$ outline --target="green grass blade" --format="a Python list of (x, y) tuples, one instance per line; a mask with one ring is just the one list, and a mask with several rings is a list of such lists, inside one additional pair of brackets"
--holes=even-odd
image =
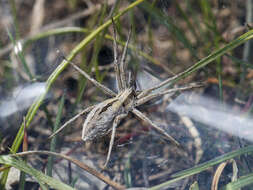
[(215, 165), (238, 156), (252, 152), (253, 152), (253, 146), (247, 146), (249, 147), (238, 149), (240, 150), (233, 151), (220, 156), (215, 158), (211, 160), (198, 165), (192, 168), (184, 170), (184, 171), (177, 173), (171, 176), (175, 179), (170, 180), (166, 182), (150, 188), (150, 190), (157, 190), (167, 186), (175, 182), (179, 181), (184, 178), (194, 175), (208, 169), (209, 168)]
[(11, 6), (11, 13), (13, 17), (15, 32), (16, 34), (15, 35), (17, 39), (20, 39), (20, 32), (19, 27), (20, 29), (17, 15), (16, 3), (15, 0), (10, 0), (9, 2)]
[(187, 10), (191, 16), (192, 18), (193, 24), (196, 30), (196, 32), (198, 32), (199, 39), (198, 39), (201, 43), (202, 45), (202, 42), (206, 42), (207, 44), (208, 40), (208, 39), (202, 27), (204, 27), (199, 23), (202, 23), (201, 19), (200, 19), (197, 11), (191, 6), (193, 6), (192, 3), (191, 3), (187, 1)]
[(3, 164), (15, 167), (16, 168), (32, 176), (41, 184), (46, 184), (53, 188), (61, 190), (63, 189), (66, 190), (74, 190), (73, 188), (53, 178), (48, 176), (37, 170), (26, 164), (23, 160), (15, 158), (14, 156), (8, 155), (2, 155), (4, 156), (0, 156), (0, 163)]
[(197, 59), (198, 59), (197, 53), (190, 42), (185, 35), (184, 32), (173, 23), (173, 19), (172, 18), (168, 16), (163, 14), (160, 10), (153, 6), (149, 3), (148, 2), (144, 2), (141, 6), (144, 10), (148, 12), (151, 16), (157, 19), (160, 23), (165, 25), (170, 32), (185, 46), (185, 48), (189, 49), (189, 50), (194, 58)]
[(173, 80), (171, 80), (171, 82), (175, 82), (179, 80), (188, 76), (199, 69), (204, 67), (215, 60), (223, 55), (224, 55), (240, 45), (253, 38), (253, 30), (251, 30), (246, 33), (240, 36), (236, 39), (229, 43), (223, 47), (215, 51), (206, 57), (202, 59), (196, 63), (192, 66), (187, 69), (174, 77), (173, 76)]
[(248, 68), (253, 69), (253, 65), (248, 62), (245, 61), (241, 59), (239, 59), (231, 55), (227, 54), (224, 56), (226, 56), (234, 62), (239, 65), (243, 65)]
[(199, 37), (195, 29), (195, 25), (194, 27), (193, 24), (191, 22), (189, 18), (190, 18), (184, 11), (180, 6), (180, 4), (176, 1), (175, 3), (177, 11), (182, 15), (182, 17), (185, 21), (188, 27), (195, 38), (196, 40), (200, 38)]
[(126, 187), (128, 188), (132, 187), (133, 184), (132, 183), (131, 168), (131, 159), (130, 157), (132, 156), (129, 156), (126, 161), (125, 163), (124, 174), (124, 178)]
[(243, 176), (238, 179), (237, 180), (226, 185), (225, 188), (227, 190), (237, 190), (247, 186), (251, 184), (253, 184), (253, 173), (250, 173), (250, 174)]
[(196, 181), (190, 186), (189, 190), (199, 190), (198, 182)]
[[(219, 96), (220, 102), (223, 102), (223, 90), (222, 75), (222, 68), (221, 57), (220, 57), (216, 59), (216, 71), (218, 79), (219, 89)], [(216, 49), (218, 49), (220, 46), (220, 37), (216, 32), (215, 34), (215, 39), (214, 41)]]
[[(58, 77), (63, 70), (67, 67), (69, 63), (64, 60), (62, 62), (54, 71), (49, 77), (46, 83), (47, 83), (45, 93), (40, 96), (33, 104), (28, 111), (27, 115), (26, 116), (26, 125), (29, 126), (38, 109), (42, 103), (47, 93), (51, 87), (51, 86)], [(107, 27), (112, 24), (112, 20), (109, 20), (106, 22), (91, 33), (75, 47), (67, 57), (67, 59), (71, 61), (78, 53), (79, 52), (84, 48), (101, 32)], [(20, 130), (24, 127), (24, 123), (22, 123), (21, 127), (11, 147), (11, 149), (15, 152), (17, 151), (22, 141), (23, 135), (24, 135), (23, 130)], [(145, 0), (136, 0), (136, 1), (132, 3), (126, 8), (117, 14), (114, 18), (115, 22), (118, 19), (127, 12), (138, 5), (144, 1)], [(8, 175), (9, 170), (6, 170), (3, 174), (1, 178), (0, 184), (1, 186), (5, 186)]]
[[(102, 76), (100, 74), (98, 67), (98, 58), (99, 52), (101, 49), (104, 39), (104, 37), (107, 31), (107, 28), (105, 28), (98, 36), (95, 41), (94, 46), (94, 53), (92, 54), (91, 65), (91, 66), (95, 66), (95, 72), (96, 78), (100, 83), (102, 80)], [(104, 3), (103, 6), (100, 17), (99, 21), (99, 25), (100, 25), (105, 21), (107, 5), (108, 4)]]
[(17, 48), (17, 52), (15, 52), (15, 56), (16, 54), (20, 60), (22, 65), (23, 65), (24, 70), (29, 77), (31, 81), (32, 80), (34, 79), (34, 77), (31, 72), (25, 60), (23, 53), (23, 49), (22, 48), (20, 52), (18, 49), (18, 46), (21, 45), (21, 42), (18, 41), (18, 44), (12, 35), (9, 31), (8, 29), (7, 31), (8, 35), (11, 40), (13, 47), (16, 47)]
[[(214, 40), (211, 40), (211, 42), (214, 41), (214, 46), (217, 50), (220, 46), (220, 42), (222, 38), (217, 29), (216, 19), (215, 18), (211, 9), (211, 7), (210, 2), (204, 0), (200, 0), (200, 6), (204, 15), (204, 16), (206, 27), (210, 29), (211, 37), (213, 36)], [(222, 103), (223, 99), (223, 93), (222, 74), (222, 70), (221, 59), (220, 56), (217, 60), (216, 58), (216, 71), (218, 79), (219, 91), (219, 98)]]
[(26, 175), (26, 173), (22, 171), (21, 171), (19, 179), (19, 190), (25, 190)]
[[(61, 98), (58, 108), (58, 110), (56, 118), (54, 125), (54, 127), (53, 132), (54, 132), (58, 129), (60, 125), (60, 121), (62, 116), (62, 112), (64, 107), (65, 96), (64, 94)], [(48, 158), (47, 169), (47, 174), (48, 176), (52, 176), (52, 171), (54, 159), (54, 156), (50, 155)], [(51, 152), (55, 152), (56, 150), (57, 139), (57, 135), (53, 137), (50, 143), (50, 150)]]

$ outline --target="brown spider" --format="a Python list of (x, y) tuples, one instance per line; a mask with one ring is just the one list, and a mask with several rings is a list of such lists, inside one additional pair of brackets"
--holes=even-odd
[[(137, 93), (131, 84), (130, 86), (131, 82), (127, 82), (126, 69), (125, 59), (126, 57), (128, 45), (130, 39), (131, 33), (131, 29), (129, 32), (126, 43), (124, 47), (122, 55), (119, 62), (117, 53), (118, 51), (118, 47), (116, 41), (116, 31), (115, 26), (113, 20), (113, 32), (114, 42), (113, 46), (114, 50), (114, 68), (116, 75), (116, 79), (118, 90), (118, 92), (116, 93), (89, 76), (88, 74), (73, 63), (64, 58), (68, 62), (78, 71), (91, 82), (97, 87), (102, 90), (105, 94), (109, 95), (111, 98), (104, 101), (95, 105), (88, 107), (65, 123), (65, 124), (54, 133), (50, 137), (50, 138), (54, 136), (66, 126), (73, 121), (83, 114), (89, 112), (83, 125), (82, 136), (82, 141), (92, 140), (96, 138), (101, 137), (112, 131), (110, 143), (106, 161), (104, 167), (108, 164), (110, 157), (114, 141), (115, 136), (116, 128), (120, 121), (127, 116), (130, 111), (139, 118), (149, 124), (161, 133), (178, 146), (180, 145), (177, 141), (164, 130), (151, 121), (150, 119), (137, 109), (137, 107), (157, 97), (167, 94), (171, 94), (178, 91), (188, 90), (199, 86), (201, 85), (191, 85), (189, 86), (171, 89), (160, 89), (162, 87), (168, 84), (174, 77), (166, 80), (155, 86), (149, 89), (138, 92)], [(152, 92), (157, 89), (159, 89), (157, 92)]]

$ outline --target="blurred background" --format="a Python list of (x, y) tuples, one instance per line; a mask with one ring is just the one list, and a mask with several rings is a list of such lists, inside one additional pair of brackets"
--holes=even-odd
[[(51, 87), (47, 87), (52, 75), (64, 60), (58, 51), (68, 57), (81, 41), (101, 25), (135, 1), (109, 0), (105, 1), (95, 0), (68, 0), (64, 1), (28, 0), (11, 1), (0, 0), (0, 154), (7, 154), (29, 108), (34, 101), (46, 93), (41, 105), (27, 128), (28, 140), (28, 150), (53, 150), (49, 137), (55, 126), (59, 126), (88, 106), (109, 98), (70, 66), (66, 67), (56, 78)], [(122, 120), (118, 128), (109, 167), (103, 173), (126, 187), (149, 187), (160, 184), (170, 179), (172, 174), (212, 159), (231, 151), (244, 147), (252, 143), (252, 103), (253, 99), (252, 88), (252, 42), (248, 41), (223, 55), (176, 84), (183, 87), (192, 82), (204, 82), (204, 87), (183, 93), (176, 93), (171, 96), (161, 97), (140, 107), (141, 111), (181, 143), (183, 149), (174, 146), (147, 124), (139, 120), (130, 114), (127, 119)], [(146, 0), (123, 15), (116, 21), (117, 37), (120, 53), (126, 40), (128, 32), (132, 26), (132, 33), (127, 58), (128, 68), (136, 73), (136, 83), (139, 90), (147, 89), (164, 80), (186, 70), (188, 68), (251, 29), (253, 25), (252, 0), (239, 0), (235, 1), (221, 0), (185, 0), (181, 1), (169, 0)], [(116, 92), (115, 74), (113, 68), (113, 33), (112, 26), (108, 26), (74, 56), (73, 62), (97, 80)], [(110, 135), (89, 143), (82, 143), (81, 132), (85, 116), (81, 116), (58, 135), (54, 150), (71, 156), (99, 170), (105, 161), (110, 140)], [(52, 176), (70, 184), (74, 181), (76, 189), (104, 189), (108, 188), (105, 184), (76, 167), (66, 161), (55, 160)], [(164, 189), (188, 189), (193, 182), (197, 180), (200, 190), (211, 186), (215, 169), (211, 169), (197, 175), (186, 178), (167, 187)], [(237, 160), (240, 175), (251, 172), (252, 156), (243, 156)], [(45, 171), (48, 160), (46, 156), (33, 156), (27, 161), (38, 170)], [(233, 171), (232, 166), (228, 166), (220, 179), (220, 186), (230, 182)]]

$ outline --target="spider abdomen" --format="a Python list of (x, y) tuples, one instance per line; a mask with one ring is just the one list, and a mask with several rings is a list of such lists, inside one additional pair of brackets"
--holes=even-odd
[(83, 125), (82, 138), (82, 140), (86, 141), (87, 140), (93, 140), (94, 138), (101, 137), (108, 133), (112, 128), (112, 122), (114, 121), (115, 117), (125, 112), (125, 109), (123, 105), (127, 99), (128, 99), (132, 92), (131, 88), (127, 89), (126, 89), (117, 96), (113, 98), (106, 100), (105, 101), (98, 104), (93, 108), (87, 116), (87, 117)]
[(112, 123), (115, 117), (119, 114), (124, 112), (124, 109), (120, 106), (115, 106), (115, 104), (121, 104), (121, 102), (119, 102), (117, 98), (107, 99), (106, 101), (99, 104), (89, 113), (83, 125), (82, 138), (82, 140), (86, 141), (87, 140), (92, 140), (96, 138), (101, 137), (105, 135), (109, 132), (110, 132), (112, 127)]

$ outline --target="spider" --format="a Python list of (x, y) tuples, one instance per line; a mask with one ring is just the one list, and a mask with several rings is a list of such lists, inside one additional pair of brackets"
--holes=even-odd
[[(127, 117), (128, 113), (131, 112), (135, 115), (140, 119), (146, 122), (159, 132), (161, 133), (177, 146), (181, 146), (178, 142), (163, 129), (161, 128), (153, 122), (137, 108), (139, 106), (157, 97), (167, 94), (172, 94), (178, 91), (188, 90), (199, 86), (201, 85), (191, 85), (189, 86), (171, 89), (160, 90), (160, 88), (170, 83), (175, 77), (170, 78), (151, 88), (141, 91), (136, 91), (133, 84), (132, 86), (131, 74), (130, 72), (128, 77), (127, 77), (125, 61), (129, 42), (131, 34), (131, 28), (128, 34), (126, 43), (123, 49), (123, 53), (118, 60), (118, 47), (116, 41), (116, 31), (114, 22), (112, 19), (113, 29), (113, 40), (114, 62), (114, 68), (116, 76), (117, 87), (117, 93), (111, 90), (91, 77), (72, 62), (68, 61), (65, 57), (63, 57), (65, 61), (69, 62), (72, 66), (97, 87), (102, 90), (106, 94), (112, 97), (104, 101), (95, 105), (88, 107), (75, 116), (69, 120), (50, 136), (50, 138), (57, 134), (59, 132), (66, 126), (82, 115), (88, 112), (88, 114), (83, 125), (82, 134), (82, 140), (86, 141), (101, 137), (107, 134), (111, 131), (111, 137), (109, 147), (109, 149), (104, 167), (105, 169), (109, 161), (114, 141), (117, 126), (123, 118)], [(155, 92), (153, 91), (159, 89), (159, 90)]]

